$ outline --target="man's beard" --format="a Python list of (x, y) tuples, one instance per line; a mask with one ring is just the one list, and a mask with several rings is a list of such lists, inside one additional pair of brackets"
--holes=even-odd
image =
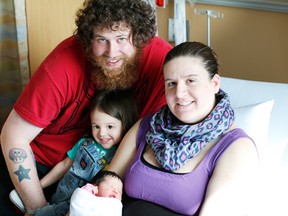
[(97, 89), (111, 90), (116, 89), (123, 89), (131, 87), (135, 84), (138, 79), (139, 75), (139, 64), (141, 56), (141, 52), (142, 51), (138, 50), (135, 55), (129, 58), (124, 56), (120, 59), (124, 62), (120, 68), (111, 69), (106, 67), (107, 57), (94, 57), (92, 60), (93, 65), (91, 73), (91, 77), (96, 86)]

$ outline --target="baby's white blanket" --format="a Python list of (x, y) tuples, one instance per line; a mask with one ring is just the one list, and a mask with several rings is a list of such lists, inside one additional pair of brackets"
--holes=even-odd
[(77, 188), (74, 192), (71, 198), (70, 207), (70, 216), (121, 216), (122, 214), (122, 205), (121, 201), (115, 198), (98, 197), (93, 195), (87, 191), (83, 189), (79, 188)]

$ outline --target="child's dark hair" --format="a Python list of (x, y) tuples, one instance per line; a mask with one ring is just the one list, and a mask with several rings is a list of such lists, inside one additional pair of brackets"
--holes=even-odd
[(104, 170), (99, 171), (95, 176), (94, 176), (90, 182), (91, 183), (97, 186), (99, 186), (100, 183), (104, 181), (106, 177), (110, 177), (118, 179), (123, 183), (123, 182), (120, 176), (114, 172), (112, 171)]
[(99, 90), (96, 95), (95, 98), (92, 103), (91, 110), (95, 109), (96, 108), (100, 109), (104, 112), (113, 117), (116, 118), (122, 122), (123, 130), (124, 135), (133, 125), (138, 119), (138, 107), (134, 90), (130, 88), (128, 89), (104, 90)]

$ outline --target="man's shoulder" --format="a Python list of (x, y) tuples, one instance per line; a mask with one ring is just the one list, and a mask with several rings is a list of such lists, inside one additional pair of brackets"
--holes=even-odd
[(58, 44), (50, 53), (46, 58), (43, 63), (49, 65), (52, 63), (57, 62), (63, 62), (61, 63), (68, 61), (74, 62), (78, 62), (81, 57), (84, 58), (84, 50), (81, 41), (76, 38), (74, 37), (76, 36), (72, 36), (70, 37), (65, 39)]
[(63, 50), (61, 49), (65, 50), (69, 48), (77, 48), (81, 47), (82, 49), (82, 45), (81, 41), (74, 36), (71, 36), (61, 41), (55, 48), (55, 50)]
[(170, 51), (168, 50), (172, 49), (172, 45), (163, 39), (157, 36), (155, 36), (148, 44), (144, 49), (144, 50), (147, 49), (158, 49), (160, 48), (165, 50), (166, 51)]
[(147, 45), (143, 50), (142, 62), (145, 64), (145, 62), (151, 64), (151, 62), (157, 63), (161, 63), (161, 65), (163, 61), (166, 56), (167, 53), (172, 49), (172, 45), (163, 39), (156, 36), (147, 44)]

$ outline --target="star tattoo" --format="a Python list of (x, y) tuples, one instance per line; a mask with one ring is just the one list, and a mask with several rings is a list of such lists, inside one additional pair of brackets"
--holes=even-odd
[(18, 170), (15, 172), (13, 173), (18, 176), (18, 178), (19, 182), (20, 182), (25, 179), (30, 179), (29, 175), (27, 174), (29, 173), (31, 169), (26, 169), (21, 165), (20, 165)]

